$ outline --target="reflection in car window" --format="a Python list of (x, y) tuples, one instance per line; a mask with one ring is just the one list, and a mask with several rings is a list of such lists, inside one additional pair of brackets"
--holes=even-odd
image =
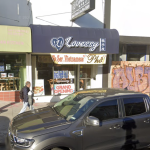
[(92, 93), (91, 96), (89, 94), (87, 95), (83, 93), (81, 94), (77, 92), (75, 93), (70, 95), (65, 98), (59, 102), (55, 104), (54, 109), (62, 116), (67, 120), (69, 121), (73, 121), (77, 119), (83, 114), (84, 114), (86, 110), (90, 107), (96, 102), (95, 97)]
[(93, 116), (97, 118), (101, 121), (111, 119), (118, 118), (118, 107), (117, 100), (113, 100), (105, 102), (104, 102), (98, 105), (90, 114), (90, 116)]
[(136, 97), (134, 98), (127, 98), (123, 99), (124, 103), (126, 116), (130, 116), (140, 114), (145, 112), (146, 111), (144, 102), (143, 97)]

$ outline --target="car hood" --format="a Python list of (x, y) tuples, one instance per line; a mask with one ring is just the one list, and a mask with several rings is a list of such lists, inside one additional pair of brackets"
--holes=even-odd
[(54, 132), (60, 130), (62, 130), (68, 128), (68, 125), (69, 127), (71, 123), (66, 120), (58, 115), (52, 108), (52, 107), (47, 106), (49, 107), (46, 107), (34, 110), (35, 111), (29, 111), (21, 114), (15, 117), (13, 120), (11, 128), (12, 131), (15, 136), (19, 136), (20, 134), (21, 138), (23, 136), (29, 135), (29, 134), (33, 136), (37, 136), (37, 135), (46, 133), (50, 132)]

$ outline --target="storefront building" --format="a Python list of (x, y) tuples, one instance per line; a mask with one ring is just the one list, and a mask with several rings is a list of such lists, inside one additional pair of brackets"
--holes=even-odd
[(149, 0), (145, 0), (142, 4), (142, 9), (141, 6), (141, 0), (131, 0), (133, 1), (125, 0), (121, 0), (123, 1), (118, 0), (112, 1), (114, 0), (107, 0), (109, 1), (105, 1), (105, 21), (106, 19), (105, 23), (107, 28), (112, 29), (114, 28), (118, 30), (120, 37), (119, 49), (119, 53), (117, 54), (113, 54), (110, 58), (110, 73), (108, 79), (109, 79), (108, 86), (112, 88), (121, 88), (130, 90), (144, 93), (150, 96), (150, 33), (149, 29), (150, 23), (148, 19), (147, 19), (150, 14), (148, 10), (148, 6), (150, 5), (150, 1)]
[(28, 53), (31, 53), (31, 31), (29, 27), (22, 27), (4, 26), (0, 26), (0, 75), (0, 100), (5, 101), (11, 101), (18, 102), (20, 101), (19, 94), (20, 89), (25, 85), (25, 81), (29, 79), (30, 75), (29, 74), (29, 68), (31, 68), (31, 65), (29, 65), (29, 60)]
[(32, 62), (32, 82), (35, 99), (36, 102), (48, 101), (46, 102), (52, 101), (55, 95), (61, 94), (61, 98), (76, 91), (85, 89), (96, 88), (101, 88), (104, 81), (103, 80), (103, 64), (106, 64), (107, 59), (107, 55), (112, 54), (117, 54), (119, 51), (119, 35), (116, 30), (104, 29), (95, 29), (85, 28), (69, 27), (53, 26), (31, 25), (32, 35), (32, 53), (31, 58)]
[(119, 54), (115, 55), (115, 53), (112, 57), (111, 74), (111, 87), (114, 88), (126, 88), (126, 89), (138, 92), (141, 92), (150, 96), (150, 63), (149, 59), (150, 57), (149, 53), (150, 51), (150, 47), (149, 42), (150, 44), (150, 38), (148, 37), (125, 37), (121, 36), (120, 39), (120, 47)]

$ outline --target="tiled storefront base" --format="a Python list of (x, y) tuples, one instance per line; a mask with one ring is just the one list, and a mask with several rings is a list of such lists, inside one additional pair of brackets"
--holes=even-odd
[(7, 101), (16, 102), (20, 102), (20, 96), (19, 92), (21, 91), (0, 91), (0, 101)]

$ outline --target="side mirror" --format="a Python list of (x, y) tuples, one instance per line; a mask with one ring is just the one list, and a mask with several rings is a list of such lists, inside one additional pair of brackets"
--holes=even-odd
[(92, 116), (88, 116), (86, 119), (85, 124), (91, 126), (99, 126), (100, 124), (100, 122), (98, 118)]

